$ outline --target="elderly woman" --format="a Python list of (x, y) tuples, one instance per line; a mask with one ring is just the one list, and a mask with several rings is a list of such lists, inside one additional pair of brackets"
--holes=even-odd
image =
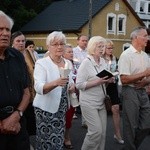
[(55, 31), (48, 35), (46, 42), (47, 47), (49, 52), (48, 56), (43, 58), (36, 61), (34, 73), (35, 86), (36, 94), (33, 104), (35, 108), (36, 120), (37, 133), (36, 134), (36, 150), (45, 150), (43, 149), (52, 150), (63, 150), (64, 137), (65, 125), (65, 116), (67, 108), (67, 89), (68, 77), (63, 77), (60, 73), (60, 69), (62, 69), (66, 66), (71, 69), (72, 69), (72, 65), (70, 61), (63, 58), (62, 56), (64, 52), (66, 41), (65, 35), (61, 32), (59, 32)]
[(82, 146), (82, 150), (104, 150), (105, 145), (106, 129), (107, 115), (104, 103), (105, 93), (104, 95), (105, 87), (105, 83), (112, 82), (113, 78), (107, 79), (106, 80), (107, 77), (100, 78), (96, 76), (96, 74), (104, 69), (106, 69), (106, 65), (105, 61), (101, 56), (103, 52), (106, 40), (103, 37), (99, 36), (94, 36), (89, 40), (87, 48), (88, 54), (87, 58), (82, 62), (79, 68), (77, 75), (76, 86), (80, 91), (80, 95), (79, 99), (82, 112), (83, 115), (87, 123), (88, 129), (88, 131), (85, 138)]

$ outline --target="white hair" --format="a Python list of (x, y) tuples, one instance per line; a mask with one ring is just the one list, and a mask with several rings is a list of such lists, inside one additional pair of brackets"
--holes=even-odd
[(64, 43), (65, 45), (66, 43), (66, 38), (64, 34), (60, 31), (55, 31), (51, 33), (47, 36), (46, 43), (47, 46), (51, 44), (53, 41), (58, 40)]
[(0, 18), (1, 16), (6, 18), (9, 22), (10, 24), (10, 25), (11, 30), (14, 24), (14, 22), (12, 18), (4, 13), (4, 12), (0, 10)]

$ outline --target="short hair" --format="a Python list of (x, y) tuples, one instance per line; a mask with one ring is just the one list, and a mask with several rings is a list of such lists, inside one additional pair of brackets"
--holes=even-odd
[(91, 38), (90, 39), (87, 46), (87, 50), (89, 55), (91, 55), (95, 53), (96, 46), (98, 43), (102, 43), (105, 44), (106, 43), (106, 39), (100, 36), (94, 36)]
[(65, 46), (65, 48), (72, 48), (74, 47), (70, 44), (68, 42)]
[(144, 26), (140, 26), (135, 28), (134, 28), (130, 35), (131, 40), (137, 37), (138, 33), (142, 30), (145, 29), (146, 30), (148, 29)]
[(24, 34), (20, 31), (15, 31), (17, 32), (12, 33), (11, 38), (11, 45), (13, 43), (15, 38), (21, 35), (22, 35)]
[(79, 35), (77, 38), (77, 40), (81, 40), (79, 39), (84, 36), (87, 37), (86, 35)]
[(34, 41), (30, 40), (26, 40), (25, 47), (26, 48), (30, 45), (34, 45), (35, 47)]
[(46, 40), (46, 44), (47, 46), (53, 42), (53, 41), (58, 40), (64, 42), (65, 45), (66, 43), (66, 38), (64, 34), (60, 31), (54, 31), (48, 35)]
[(10, 25), (10, 29), (12, 29), (12, 28), (14, 24), (14, 23), (13, 19), (2, 11), (0, 9), (0, 17), (4, 17), (9, 21)]

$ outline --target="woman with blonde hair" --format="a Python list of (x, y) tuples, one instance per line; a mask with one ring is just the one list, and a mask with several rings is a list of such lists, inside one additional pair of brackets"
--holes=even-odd
[[(118, 96), (117, 79), (117, 77), (114, 83), (110, 83), (107, 87), (106, 90), (108, 95), (110, 96), (112, 104), (112, 114), (114, 126), (115, 133), (114, 135), (114, 139), (120, 144), (124, 144), (124, 140), (123, 142), (121, 135), (120, 122), (120, 110), (119, 105), (120, 101)], [(103, 59), (104, 58), (107, 65), (107, 70), (111, 71), (112, 72), (116, 72), (117, 70), (117, 58), (113, 55), (113, 51), (114, 45), (112, 41), (108, 39), (106, 41), (105, 51), (104, 49)]]
[(105, 88), (105, 84), (113, 81), (113, 78), (107, 79), (106, 80), (107, 76), (102, 78), (97, 77), (96, 74), (104, 69), (106, 69), (106, 65), (105, 60), (101, 58), (105, 45), (106, 40), (103, 37), (99, 36), (93, 36), (89, 41), (87, 47), (88, 54), (87, 58), (84, 59), (80, 66), (78, 70), (76, 82), (76, 86), (79, 90), (80, 91), (79, 100), (82, 112), (82, 114), (86, 121), (88, 127), (87, 129), (88, 131), (86, 135), (81, 149), (84, 150), (104, 150), (105, 148), (106, 129), (107, 119), (107, 114), (104, 103), (105, 93), (104, 95)]

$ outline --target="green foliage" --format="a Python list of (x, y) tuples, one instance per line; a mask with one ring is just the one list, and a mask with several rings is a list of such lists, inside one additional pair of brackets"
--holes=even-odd
[(15, 23), (13, 29), (12, 33), (14, 31), (20, 30), (21, 27), (32, 19), (46, 7), (53, 1), (51, 0), (1, 0), (0, 3), (0, 10), (4, 11), (7, 14), (13, 18)]

